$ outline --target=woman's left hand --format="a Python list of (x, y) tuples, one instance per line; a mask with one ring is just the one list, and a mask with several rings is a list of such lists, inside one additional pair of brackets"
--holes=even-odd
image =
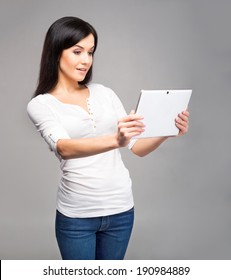
[(186, 109), (186, 111), (181, 112), (183, 113), (178, 114), (178, 116), (175, 120), (177, 128), (179, 129), (179, 133), (178, 136), (180, 136), (186, 134), (188, 130), (189, 126), (189, 113)]

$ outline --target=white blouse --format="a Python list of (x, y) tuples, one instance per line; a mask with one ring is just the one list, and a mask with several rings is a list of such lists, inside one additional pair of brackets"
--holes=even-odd
[[(59, 159), (62, 172), (62, 177), (59, 186), (57, 197), (57, 210), (69, 217), (95, 217), (116, 214), (128, 210), (133, 207), (133, 199), (130, 175), (121, 158), (120, 150), (116, 149), (95, 155), (82, 158), (63, 160), (58, 153), (56, 149), (56, 144), (59, 139), (80, 138), (89, 138), (116, 133), (118, 119), (126, 115), (124, 108), (116, 94), (110, 89), (98, 84), (88, 84), (90, 95), (87, 101), (88, 107), (88, 112), (78, 105), (67, 104), (63, 103), (50, 94), (45, 94), (39, 95), (31, 100), (27, 107), (27, 111), (30, 118), (44, 139)], [(129, 148), (133, 147), (134, 141), (130, 141)]]

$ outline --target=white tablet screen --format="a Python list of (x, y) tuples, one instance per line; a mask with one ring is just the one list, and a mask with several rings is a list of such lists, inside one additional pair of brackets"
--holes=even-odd
[(136, 113), (144, 117), (143, 122), (145, 125), (145, 131), (140, 135), (133, 138), (142, 138), (162, 136), (169, 136), (178, 135), (179, 131), (175, 124), (175, 120), (179, 113), (187, 109), (188, 105), (192, 92), (192, 90), (141, 90), (140, 98), (139, 99), (136, 110)]

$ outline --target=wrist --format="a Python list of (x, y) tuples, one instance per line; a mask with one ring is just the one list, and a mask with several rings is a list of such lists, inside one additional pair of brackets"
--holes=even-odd
[(113, 150), (114, 149), (120, 148), (119, 139), (118, 141), (118, 136), (119, 135), (115, 134), (111, 136), (111, 141), (110, 142), (112, 146)]

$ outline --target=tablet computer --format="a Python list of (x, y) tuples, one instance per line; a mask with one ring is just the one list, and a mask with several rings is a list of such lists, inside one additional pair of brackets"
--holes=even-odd
[(143, 122), (145, 125), (145, 131), (138, 136), (133, 137), (135, 138), (143, 138), (163, 136), (173, 136), (178, 134), (179, 130), (175, 124), (175, 120), (179, 113), (186, 110), (192, 93), (192, 89), (187, 89), (185, 90), (141, 90), (140, 96), (136, 108), (136, 113), (144, 117)]

